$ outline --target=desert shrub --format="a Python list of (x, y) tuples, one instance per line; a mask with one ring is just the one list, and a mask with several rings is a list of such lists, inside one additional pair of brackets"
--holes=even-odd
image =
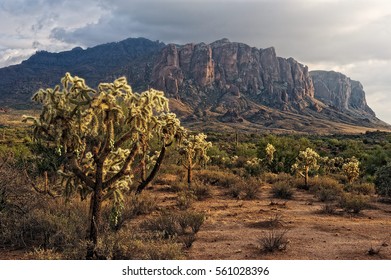
[(34, 250), (26, 255), (27, 258), (31, 260), (62, 260), (66, 258), (61, 254), (62, 253), (57, 252), (53, 249), (46, 249), (38, 248), (34, 248)]
[(223, 187), (228, 189), (238, 184), (242, 181), (241, 177), (238, 176), (231, 173), (227, 173), (226, 176), (225, 176), (219, 180), (219, 185)]
[(136, 215), (141, 215), (148, 214), (152, 212), (157, 209), (157, 199), (149, 194), (144, 194), (136, 195), (132, 194), (132, 195), (125, 199), (125, 203), (129, 204), (133, 214)]
[(229, 156), (226, 151), (220, 149), (217, 145), (214, 145), (208, 149), (207, 154), (210, 158), (211, 162), (211, 164), (218, 165), (223, 165), (224, 163), (224, 159), (229, 157)]
[(258, 180), (254, 178), (249, 178), (245, 180), (245, 184), (242, 186), (243, 198), (248, 199), (254, 199), (258, 198), (260, 192), (260, 188), (261, 182)]
[(169, 190), (176, 193), (181, 192), (182, 192), (188, 189), (188, 183), (183, 180), (177, 180), (173, 182), (172, 182), (170, 186)]
[(375, 183), (376, 192), (380, 195), (384, 196), (391, 197), (391, 164), (379, 168), (375, 174), (375, 178), (374, 185)]
[(183, 211), (185, 212), (177, 213), (165, 212), (160, 214), (159, 216), (145, 221), (141, 224), (141, 227), (154, 232), (160, 233), (165, 238), (171, 238), (187, 234), (189, 228), (193, 234), (198, 232), (205, 219), (205, 214), (191, 211)]
[(203, 213), (191, 211), (187, 211), (180, 213), (178, 216), (178, 222), (182, 229), (182, 233), (186, 233), (187, 229), (190, 228), (193, 234), (196, 234), (199, 230), (205, 220), (205, 214)]
[(272, 252), (277, 251), (281, 251), (286, 250), (288, 243), (289, 245), (289, 241), (286, 236), (286, 235), (288, 231), (286, 230), (275, 230), (274, 229), (267, 231), (259, 240), (259, 242), (261, 246), (262, 251), (271, 253)]
[(180, 175), (175, 175), (168, 173), (164, 173), (166, 174), (161, 174), (155, 178), (152, 182), (152, 184), (159, 185), (170, 185), (176, 181), (178, 176)]
[(248, 158), (257, 156), (257, 146), (251, 143), (238, 143), (238, 144), (236, 147), (235, 154), (239, 157)]
[(224, 187), (229, 187), (238, 177), (230, 172), (229, 170), (217, 170), (206, 169), (202, 170), (199, 170), (193, 174), (196, 180), (197, 179), (205, 183), (205, 184), (214, 185), (218, 185)]
[(88, 207), (85, 203), (71, 199), (66, 203), (58, 199), (54, 199), (47, 195), (40, 194), (32, 189), (32, 185), (38, 186), (41, 178), (37, 177), (32, 181), (26, 177), (26, 171), (15, 165), (16, 159), (12, 159), (0, 167), (0, 186), (2, 197), (2, 208), (0, 212), (0, 244), (10, 247), (18, 247), (20, 248), (33, 247), (44, 249), (52, 249), (57, 252), (63, 254), (77, 247), (81, 239), (84, 239), (86, 233), (83, 228), (87, 222), (86, 210)]
[(179, 238), (180, 241), (183, 245), (185, 249), (189, 249), (192, 245), (193, 243), (196, 239), (196, 238), (195, 234), (189, 233), (191, 234), (188, 234), (184, 235)]
[(161, 165), (161, 167), (159, 171), (159, 175), (155, 178), (155, 180), (159, 180), (159, 177), (161, 177), (161, 175), (169, 174), (173, 174), (179, 176), (177, 177), (182, 177), (184, 178), (186, 174), (186, 172), (182, 167), (177, 164), (176, 164), (178, 160), (176, 157), (174, 163), (167, 163), (169, 162), (173, 160), (172, 153), (168, 153), (167, 157), (165, 162), (166, 164)]
[(276, 228), (281, 227), (285, 224), (284, 223), (282, 219), (282, 215), (276, 213), (272, 215), (269, 218), (259, 222), (255, 224), (256, 226), (269, 228), (272, 229)]
[(266, 172), (261, 175), (262, 180), (269, 184), (272, 184), (278, 180), (278, 174), (273, 173), (269, 172)]
[(170, 260), (183, 259), (182, 244), (177, 243), (172, 239), (163, 238), (159, 235), (152, 234), (136, 235), (129, 234), (128, 232), (117, 232), (114, 234), (107, 234), (101, 239), (99, 241), (97, 249), (100, 255), (107, 259), (120, 260)]
[(182, 233), (181, 228), (178, 222), (178, 217), (175, 213), (167, 212), (162, 212), (158, 217), (152, 218), (143, 222), (140, 227), (147, 229), (147, 230), (159, 233), (165, 238), (172, 238)]
[(202, 181), (198, 180), (193, 180), (193, 183), (190, 190), (191, 190), (197, 200), (203, 200), (208, 197), (210, 197), (211, 193), (210, 186), (206, 183)]
[(2, 233), (2, 242), (12, 246), (29, 247), (34, 246), (38, 248), (56, 250), (56, 252), (65, 252), (74, 250), (85, 236), (84, 226), (87, 221), (87, 217), (79, 214), (84, 207), (78, 203), (74, 205), (65, 205), (61, 203), (47, 202), (45, 208), (31, 208), (29, 212), (23, 213), (10, 211), (2, 217), (1, 227), (5, 229)]
[(264, 173), (261, 177), (262, 180), (270, 184), (274, 184), (276, 182), (281, 181), (285, 181), (293, 179), (293, 178), (290, 174), (286, 173), (278, 173), (278, 174), (267, 172), (268, 173)]
[(367, 197), (363, 195), (361, 195), (346, 193), (341, 197), (340, 202), (339, 204), (341, 208), (348, 212), (358, 213), (363, 210), (368, 208), (369, 206), (369, 201)]
[(314, 178), (310, 184), (310, 190), (319, 200), (323, 202), (330, 201), (334, 201), (339, 198), (342, 194), (343, 193), (343, 189), (342, 187), (337, 180), (334, 179), (326, 176), (324, 176), (320, 177)]
[[(132, 194), (128, 196), (124, 199), (124, 202), (122, 210), (118, 215), (115, 223), (110, 223), (111, 228), (115, 230), (119, 230), (123, 226), (126, 221), (131, 219), (136, 216), (148, 214), (152, 212), (157, 209), (156, 197), (142, 193), (142, 194), (138, 195)], [(104, 215), (106, 220), (110, 220), (112, 214), (113, 208), (109, 207), (104, 207)]]
[(263, 171), (263, 169), (262, 160), (256, 157), (253, 157), (245, 162), (244, 167), (245, 170), (247, 175), (254, 176), (259, 176)]
[(192, 190), (190, 190), (186, 189), (186, 190), (179, 192), (176, 199), (176, 203), (179, 209), (182, 210), (184, 210), (189, 209), (194, 200), (198, 199), (197, 198), (194, 194)]
[(351, 183), (353, 184), (348, 184), (344, 186), (344, 191), (356, 194), (371, 195), (375, 194), (376, 190), (374, 184), (372, 183)]
[(279, 181), (275, 183), (274, 183), (271, 189), (271, 191), (273, 195), (273, 197), (283, 199), (291, 199), (293, 196), (294, 191), (289, 182), (290, 181)]
[(320, 212), (324, 214), (328, 214), (331, 215), (336, 213), (337, 208), (336, 204), (332, 203), (325, 203), (327, 204), (323, 205)]
[(237, 198), (237, 199), (241, 198), (242, 188), (241, 182), (237, 182), (239, 183), (235, 184), (228, 188), (227, 192), (227, 196), (228, 195), (233, 198)]

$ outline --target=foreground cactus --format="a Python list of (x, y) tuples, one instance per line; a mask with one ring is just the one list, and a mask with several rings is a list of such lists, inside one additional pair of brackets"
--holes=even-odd
[[(130, 189), (137, 171), (142, 171), (141, 178), (141, 183), (137, 188), (138, 193), (144, 189), (156, 174), (164, 157), (167, 148), (175, 141), (180, 141), (186, 132), (174, 114), (169, 112), (167, 99), (162, 92), (153, 89), (140, 93), (134, 93), (124, 77), (118, 79), (111, 83), (101, 83), (96, 90), (88, 87), (83, 79), (67, 74), (61, 80), (61, 84), (53, 88), (41, 89), (33, 96), (33, 100), (42, 104), (43, 108), (39, 118), (26, 118), (34, 121), (34, 138), (38, 141), (45, 143), (57, 151), (58, 156), (62, 158), (62, 167), (58, 172), (61, 176), (65, 188), (64, 192), (67, 198), (75, 193), (79, 193), (82, 199), (90, 198), (90, 223), (88, 233), (88, 238), (92, 246), (88, 247), (87, 258), (93, 258), (98, 240), (98, 230), (101, 218), (102, 201), (108, 200), (112, 201), (112, 220), (116, 222), (123, 206), (123, 198), (124, 192)], [(150, 165), (142, 164), (144, 168), (137, 168), (146, 157), (156, 151), (150, 151), (150, 142), (154, 139), (158, 139), (160, 146), (157, 157)], [(147, 176), (148, 165), (151, 171)]]
[(315, 171), (319, 169), (318, 161), (320, 158), (319, 154), (310, 148), (306, 148), (306, 150), (305, 151), (301, 151), (296, 159), (296, 163), (292, 166), (292, 170), (299, 173), (305, 180), (305, 187), (308, 188), (309, 170), (314, 170)]

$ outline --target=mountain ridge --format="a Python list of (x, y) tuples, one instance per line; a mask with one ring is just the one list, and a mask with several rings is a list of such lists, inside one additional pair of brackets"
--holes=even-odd
[(120, 76), (125, 76), (136, 91), (146, 90), (150, 86), (163, 91), (172, 101), (172, 110), (178, 114), (184, 122), (192, 125), (204, 122), (217, 123), (232, 127), (253, 126), (260, 130), (279, 129), (283, 130), (306, 131), (309, 127), (298, 125), (303, 123), (311, 124), (315, 131), (328, 131), (339, 130), (339, 124), (370, 129), (390, 129), (389, 125), (376, 118), (375, 114), (366, 102), (363, 87), (359, 82), (352, 80), (341, 73), (330, 71), (309, 71), (308, 67), (292, 58), (277, 57), (274, 47), (260, 49), (241, 43), (231, 42), (227, 39), (218, 40), (210, 44), (200, 43), (191, 43), (183, 45), (167, 44), (142, 38), (130, 38), (119, 42), (100, 45), (86, 49), (76, 48), (61, 53), (38, 52), (20, 64), (0, 69), (0, 101), (6, 105), (21, 106), (29, 106), (30, 96), (41, 87), (53, 87), (67, 71), (84, 78), (92, 88), (100, 82), (109, 82)]

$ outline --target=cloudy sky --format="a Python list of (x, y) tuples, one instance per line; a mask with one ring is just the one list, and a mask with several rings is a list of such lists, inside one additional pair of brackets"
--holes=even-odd
[(67, 50), (76, 46), (89, 47), (103, 43), (122, 40), (129, 37), (142, 37), (167, 43), (210, 42), (223, 38), (261, 48), (274, 46), (278, 55), (284, 57), (293, 57), (313, 70), (319, 69), (340, 71), (355, 80), (361, 81), (367, 94), (367, 102), (381, 119), (391, 123), (391, 48), (391, 1), (386, 0), (220, 0), (54, 0), (0, 0), (0, 67), (16, 64), (27, 58), (37, 50), (58, 51)]

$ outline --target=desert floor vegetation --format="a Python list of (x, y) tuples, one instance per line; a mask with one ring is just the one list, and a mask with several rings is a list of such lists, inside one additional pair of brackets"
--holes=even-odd
[[(239, 135), (240, 145), (229, 139), (232, 135), (211, 133), (212, 147), (208, 156), (211, 160), (192, 166), (190, 185), (188, 175), (188, 164), (184, 167), (180, 160), (180, 150), (170, 149), (158, 173), (141, 194), (135, 194), (135, 188), (124, 191), (121, 211), (114, 212), (110, 199), (102, 203), (102, 214), (97, 243), (95, 258), (108, 259), (391, 259), (390, 233), (391, 225), (391, 206), (389, 197), (387, 168), (391, 158), (391, 134), (378, 132), (352, 136), (341, 136), (249, 135), (245, 134)], [(85, 259), (89, 241), (86, 237), (89, 220), (89, 202), (78, 195), (65, 196), (57, 181), (56, 164), (47, 152), (47, 157), (38, 157), (27, 126), (15, 126), (13, 122), (4, 124), (0, 129), (0, 259)], [(305, 170), (299, 174), (292, 169), (298, 155), (309, 147), (318, 153), (316, 168)], [(347, 176), (342, 167), (350, 162), (355, 162), (353, 156), (359, 163), (354, 176)], [(380, 159), (378, 152), (380, 148), (383, 152)]]

